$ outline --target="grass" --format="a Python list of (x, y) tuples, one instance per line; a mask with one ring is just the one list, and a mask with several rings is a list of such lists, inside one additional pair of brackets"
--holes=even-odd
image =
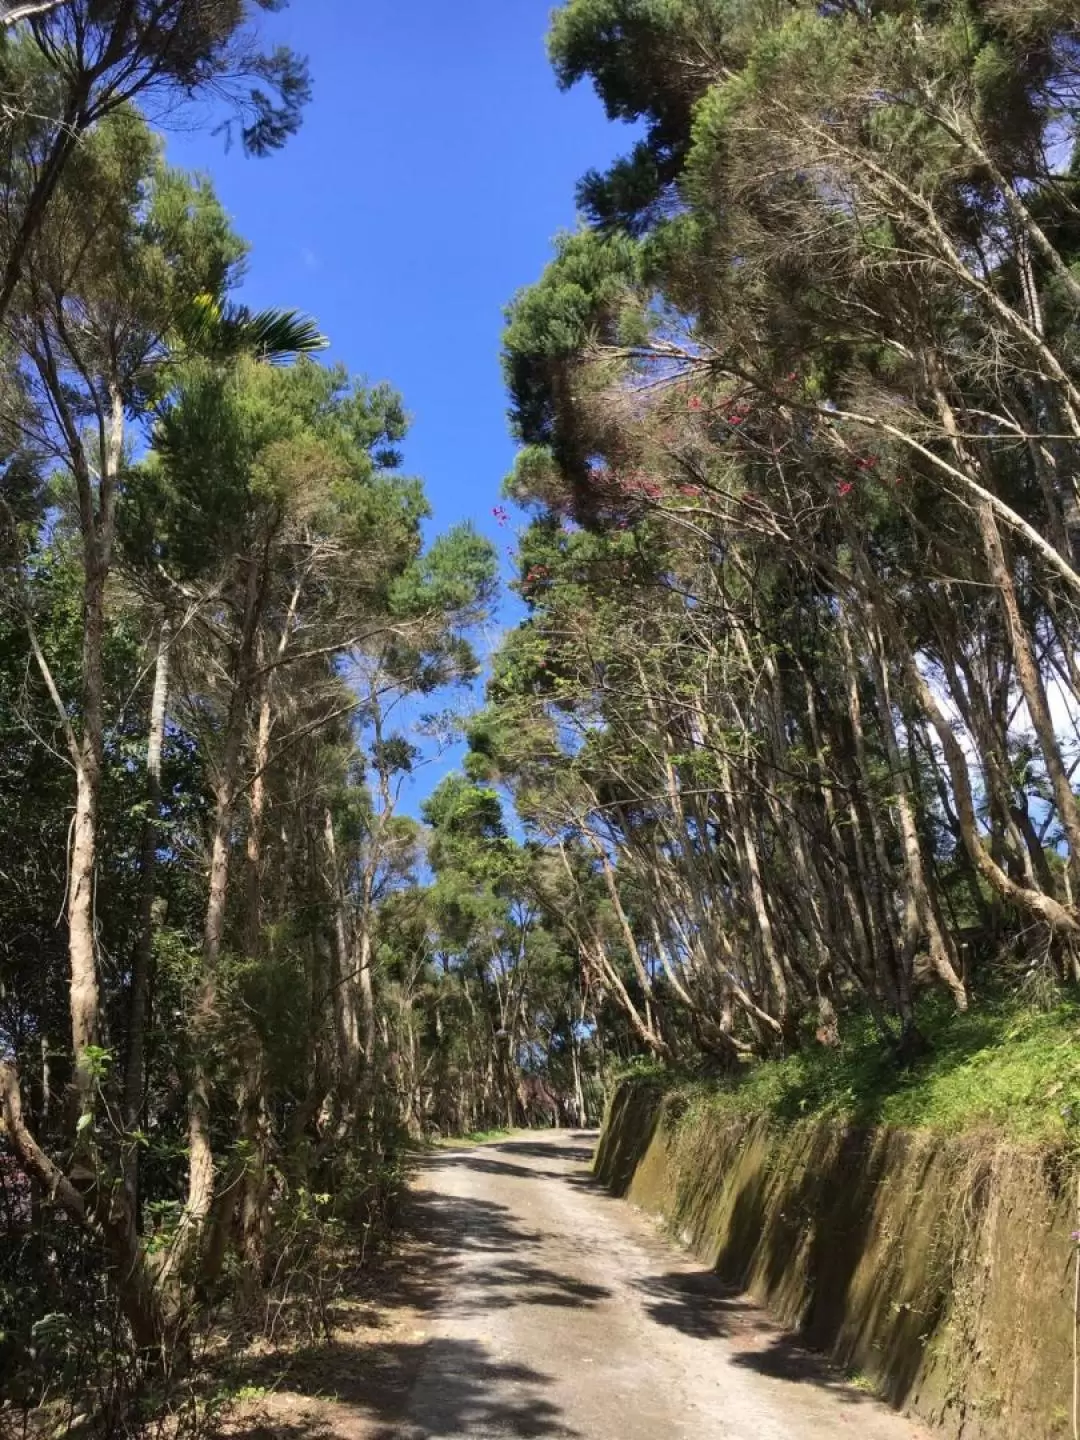
[(918, 1023), (931, 1049), (907, 1069), (898, 1066), (869, 1022), (849, 1021), (841, 1047), (831, 1051), (815, 1045), (788, 1057), (756, 1063), (736, 1081), (673, 1082), (689, 1106), (701, 1105), (737, 1116), (764, 1115), (784, 1124), (813, 1116), (831, 1116), (849, 1123), (931, 1129), (949, 1133), (988, 1128), (1015, 1140), (1063, 1142), (1080, 1136), (1080, 1003), (1064, 1002), (1043, 1010), (1006, 1003), (981, 1003), (962, 1016), (935, 998), (923, 1003)]
[(865, 1394), (874, 1395), (879, 1393), (879, 1388), (870, 1377), (866, 1376), (862, 1371), (853, 1370), (846, 1373), (847, 1383), (854, 1389)]
[(434, 1141), (435, 1145), (439, 1147), (459, 1147), (463, 1144), (481, 1144), (508, 1138), (516, 1132), (505, 1128), (493, 1128), (495, 1129), (473, 1131), (461, 1136), (446, 1136)]

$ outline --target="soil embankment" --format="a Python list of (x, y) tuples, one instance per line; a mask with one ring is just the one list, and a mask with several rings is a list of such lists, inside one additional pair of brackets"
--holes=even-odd
[(597, 1175), (611, 1191), (664, 1218), (674, 1233), (730, 1285), (753, 1296), (808, 1343), (872, 1384), (891, 1402), (965, 1440), (1045, 1440), (1071, 1434), (1076, 1177), (1062, 1152), (997, 1143), (986, 1135), (946, 1137), (927, 1132), (851, 1128), (827, 1120), (783, 1126), (709, 1113), (708, 1106), (686, 1110), (679, 1097), (627, 1082), (614, 1097), (597, 1159)]

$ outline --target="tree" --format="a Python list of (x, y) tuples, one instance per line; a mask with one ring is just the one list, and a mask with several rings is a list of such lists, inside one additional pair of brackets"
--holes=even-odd
[(6, 318), (22, 276), (27, 253), (39, 233), (66, 170), (85, 136), (115, 113), (136, 101), (143, 107), (210, 93), (223, 98), (231, 113), (225, 129), (238, 128), (244, 149), (258, 156), (279, 148), (297, 128), (310, 88), (305, 64), (285, 48), (263, 54), (255, 44), (252, 19), (256, 11), (278, 9), (281, 0), (234, 4), (213, 0), (117, 0), (103, 5), (94, 0), (67, 0), (62, 4), (9, 5), (0, 22), (0, 69), (13, 103), (7, 108), (4, 201), (0, 221), (4, 267), (0, 273), (0, 320)]
[[(820, 1041), (835, 1041), (839, 1011), (859, 995), (903, 1056), (918, 1046), (914, 991), (927, 973), (966, 1006), (958, 939), (966, 927), (1025, 914), (1056, 951), (1060, 974), (1074, 974), (1072, 729), (1077, 697), (1070, 661), (1075, 579), (1062, 465), (1072, 465), (1075, 357), (1066, 333), (1073, 306), (1070, 161), (1077, 112), (1066, 22), (1048, 8), (1026, 17), (947, 10), (912, 16), (804, 8), (749, 20), (726, 7), (669, 0), (572, 0), (553, 17), (551, 52), (562, 84), (591, 78), (612, 117), (644, 122), (645, 139), (606, 175), (589, 175), (579, 194), (592, 227), (562, 241), (541, 282), (514, 300), (505, 336), (506, 375), (522, 450), (508, 491), (536, 514), (522, 546), (520, 587), (531, 613), (497, 664), (486, 741), (550, 843), (590, 848), (646, 1002), (662, 970), (664, 1009), (684, 1015), (700, 1048), (798, 1044), (806, 1009)], [(659, 1036), (629, 989), (623, 1003), (642, 1044), (656, 1048)]]

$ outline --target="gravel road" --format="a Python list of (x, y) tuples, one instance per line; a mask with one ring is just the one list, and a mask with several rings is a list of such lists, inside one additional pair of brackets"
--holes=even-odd
[(424, 1160), (416, 1185), (419, 1225), (452, 1261), (444, 1272), (401, 1418), (377, 1433), (412, 1440), (434, 1437), (581, 1437), (585, 1440), (868, 1440), (925, 1440), (925, 1432), (853, 1388), (799, 1347), (744, 1298), (733, 1294), (663, 1239), (649, 1219), (598, 1189), (588, 1176), (595, 1135), (566, 1131), (534, 1134), (465, 1150), (441, 1151)]

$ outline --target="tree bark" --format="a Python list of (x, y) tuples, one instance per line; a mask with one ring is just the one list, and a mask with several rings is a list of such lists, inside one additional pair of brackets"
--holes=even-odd
[(95, 896), (98, 815), (104, 758), (104, 680), (105, 590), (114, 538), (116, 494), (123, 451), (124, 409), (118, 389), (110, 388), (110, 412), (107, 423), (103, 419), (97, 506), (82, 441), (75, 434), (72, 456), (79, 496), (83, 555), (82, 727), (76, 764), (76, 797), (67, 906), (70, 968), (70, 1005), (76, 1096), (81, 1114), (93, 1113), (94, 1079), (87, 1052), (101, 1044), (101, 1011), (97, 967)]
[(353, 969), (345, 895), (338, 857), (332, 813), (328, 805), (323, 814), (324, 844), (327, 856), (328, 876), (333, 902), (334, 926), (334, 968), (332, 978), (332, 1006), (335, 1040), (335, 1069), (334, 1084), (339, 1093), (343, 1084), (354, 1086), (361, 1069), (363, 1052), (361, 1047), (357, 983)]
[(95, 920), (95, 877), (98, 813), (103, 757), (103, 700), (102, 653), (104, 630), (104, 572), (95, 538), (88, 537), (83, 602), (83, 678), (82, 733), (79, 747), (67, 911), (69, 934), (70, 981), (70, 1007), (76, 1090), (82, 1114), (92, 1112), (94, 1082), (86, 1051), (101, 1044), (100, 1001), (97, 967)]
[[(140, 886), (137, 937), (128, 1002), (127, 1051), (124, 1082), (123, 1123), (127, 1133), (138, 1128), (143, 1102), (145, 1045), (153, 951), (157, 856), (162, 785), (162, 758), (168, 695), (171, 631), (168, 619), (164, 619), (159, 629), (147, 740), (146, 812), (143, 823), (140, 850)], [(136, 1212), (138, 1146), (127, 1141), (124, 1171), (131, 1209)]]
[(946, 937), (939, 925), (929, 892), (913, 805), (910, 781), (897, 741), (882, 643), (878, 634), (875, 638), (873, 677), (878, 698), (879, 718), (895, 792), (893, 797), (905, 866), (904, 906), (905, 910), (902, 978), (908, 1014), (901, 1016), (905, 1026), (913, 1023), (911, 992), (914, 954), (920, 934), (925, 935), (932, 967), (951, 994), (958, 1010), (966, 1011), (968, 1004), (966, 992), (953, 964)]
[(978, 506), (977, 518), (991, 577), (997, 588), (1005, 615), (1017, 675), (1042, 752), (1058, 812), (1069, 846), (1068, 866), (1074, 891), (1080, 886), (1080, 809), (1074, 794), (1055, 731), (1044, 684), (1027, 628), (1021, 613), (1014, 583), (1006, 561), (996, 520), (987, 506)]
[(0, 1123), (23, 1165), (53, 1203), (59, 1205), (73, 1222), (90, 1230), (105, 1242), (113, 1267), (117, 1292), (137, 1346), (148, 1351), (166, 1344), (172, 1327), (154, 1276), (140, 1242), (122, 1187), (111, 1196), (104, 1187), (99, 1187), (91, 1204), (43, 1150), (25, 1122), (18, 1074), (13, 1066), (0, 1060)]
[[(949, 774), (960, 832), (975, 869), (999, 896), (1018, 905), (1030, 915), (1039, 919), (1051, 929), (1074, 938), (1080, 935), (1080, 924), (1073, 908), (1013, 880), (991, 857), (979, 832), (978, 818), (965, 754), (937, 700), (919, 669), (905, 634), (888, 606), (875, 595), (875, 609), (897, 657), (912, 695), (922, 709), (940, 744)], [(876, 590), (866, 557), (859, 552), (858, 559), (871, 592)]]

